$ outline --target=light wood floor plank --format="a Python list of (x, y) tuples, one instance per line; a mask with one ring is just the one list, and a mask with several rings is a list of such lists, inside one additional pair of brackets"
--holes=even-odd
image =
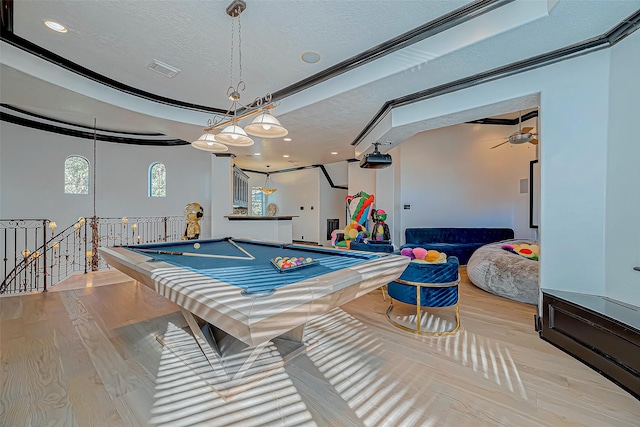
[(126, 425), (107, 392), (98, 374), (94, 371), (75, 375), (68, 383), (68, 387), (67, 391), (79, 426), (110, 426), (117, 427)]
[(46, 293), (0, 298), (1, 425), (16, 426), (54, 425), (103, 426), (306, 426), (537, 426), (640, 426), (640, 402), (602, 376), (540, 339), (532, 328), (535, 307), (493, 296), (471, 285), (462, 268), (461, 301), (462, 330), (455, 336), (436, 338), (419, 336), (397, 329), (385, 320), (387, 304), (377, 290), (310, 323), (305, 338), (312, 344), (304, 354), (225, 402), (206, 383), (206, 365), (192, 371), (181, 359), (157, 342), (156, 336), (165, 334), (170, 327), (184, 335), (185, 321), (174, 304), (115, 271), (74, 276), (61, 287)]
[(10, 320), (15, 319), (22, 318), (23, 311), (24, 307), (24, 303), (25, 299), (21, 297), (8, 296), (4, 296), (0, 298), (0, 321)]
[(8, 342), (6, 346), (2, 345), (3, 362), (2, 381), (3, 385), (2, 394), (3, 419), (10, 425), (76, 425), (75, 418), (66, 390), (67, 386), (55, 349), (53, 337), (43, 339), (41, 338), (26, 337)]
[(74, 291), (61, 293), (61, 300), (67, 309), (80, 338), (110, 396), (114, 398), (133, 390), (137, 385), (136, 377), (131, 373), (126, 364), (111, 344), (103, 330), (94, 321)]
[(28, 380), (26, 375), (27, 369), (27, 362), (23, 355), (26, 353), (26, 339), (23, 337), (7, 340), (3, 339), (0, 345), (0, 358), (1, 364), (0, 379), (2, 383), (2, 387), (0, 412), (8, 425), (27, 418), (29, 410), (29, 404), (26, 400), (30, 392)]

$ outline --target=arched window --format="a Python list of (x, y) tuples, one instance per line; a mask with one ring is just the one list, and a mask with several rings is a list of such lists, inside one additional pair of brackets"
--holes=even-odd
[(65, 194), (89, 194), (89, 161), (81, 156), (73, 155), (66, 158), (64, 166), (65, 174), (64, 172), (65, 180)]
[(149, 168), (149, 191), (148, 193), (149, 197), (166, 197), (166, 169), (164, 164), (155, 162), (151, 164)]

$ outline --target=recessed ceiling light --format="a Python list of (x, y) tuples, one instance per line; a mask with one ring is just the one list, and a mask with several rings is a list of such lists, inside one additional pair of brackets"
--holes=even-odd
[(288, 142), (293, 140), (290, 138), (283, 138), (285, 139), (283, 140)]
[(284, 154), (286, 155), (283, 155), (284, 158), (288, 158), (291, 156)]
[(302, 53), (301, 58), (304, 62), (309, 63), (315, 63), (319, 62), (320, 58), (321, 58), (319, 53), (311, 51), (307, 51), (307, 52)]
[(62, 33), (66, 33), (67, 32), (67, 28), (63, 25), (57, 22), (53, 21), (47, 21), (49, 20), (43, 22), (49, 28), (54, 31)]
[(337, 152), (331, 152), (332, 155), (336, 155), (339, 153)]
[(257, 156), (261, 155), (261, 153), (254, 153), (255, 156)]

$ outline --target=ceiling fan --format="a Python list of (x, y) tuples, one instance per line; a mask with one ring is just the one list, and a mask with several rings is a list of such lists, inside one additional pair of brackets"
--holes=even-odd
[(501, 143), (490, 148), (493, 149), (507, 143), (516, 144), (530, 143), (534, 145), (538, 144), (538, 140), (536, 137), (537, 134), (530, 131), (534, 130), (534, 127), (526, 127), (522, 128), (522, 115), (520, 111), (518, 120), (519, 126), (519, 130), (507, 137), (507, 140)]

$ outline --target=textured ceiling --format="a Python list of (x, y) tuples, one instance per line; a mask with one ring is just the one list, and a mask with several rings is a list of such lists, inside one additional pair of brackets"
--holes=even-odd
[[(258, 139), (253, 147), (231, 149), (239, 166), (253, 170), (278, 169), (344, 160), (354, 157), (353, 141), (386, 101), (577, 43), (605, 33), (640, 8), (640, 0), (608, 0), (576, 1), (519, 0), (506, 3), (490, 12), (283, 98), (275, 113), (290, 131), (291, 142)], [(81, 66), (139, 90), (178, 101), (227, 110), (226, 88), (239, 80), (237, 62), (231, 79), (231, 19), (225, 12), (228, 1), (98, 1), (14, 0), (14, 34)], [(247, 10), (241, 15), (243, 79), (247, 86), (240, 99), (245, 102), (269, 92), (276, 92), (470, 3), (463, 1), (382, 0), (370, 1), (247, 0)], [(128, 132), (157, 133), (189, 141), (197, 138), (211, 115), (143, 99), (107, 87), (42, 60), (3, 42), (0, 51), (0, 102), (55, 119), (91, 127), (95, 116), (101, 128)], [(521, 105), (516, 101), (507, 105), (491, 106), (425, 124), (414, 132), (504, 113)], [(155, 58), (180, 70), (171, 80), (146, 68)], [(47, 19), (59, 21), (70, 29), (66, 34), (54, 33), (42, 24)], [(301, 62), (300, 55), (306, 51), (318, 51), (322, 59), (314, 65)], [(233, 52), (238, 56), (237, 40)]]

